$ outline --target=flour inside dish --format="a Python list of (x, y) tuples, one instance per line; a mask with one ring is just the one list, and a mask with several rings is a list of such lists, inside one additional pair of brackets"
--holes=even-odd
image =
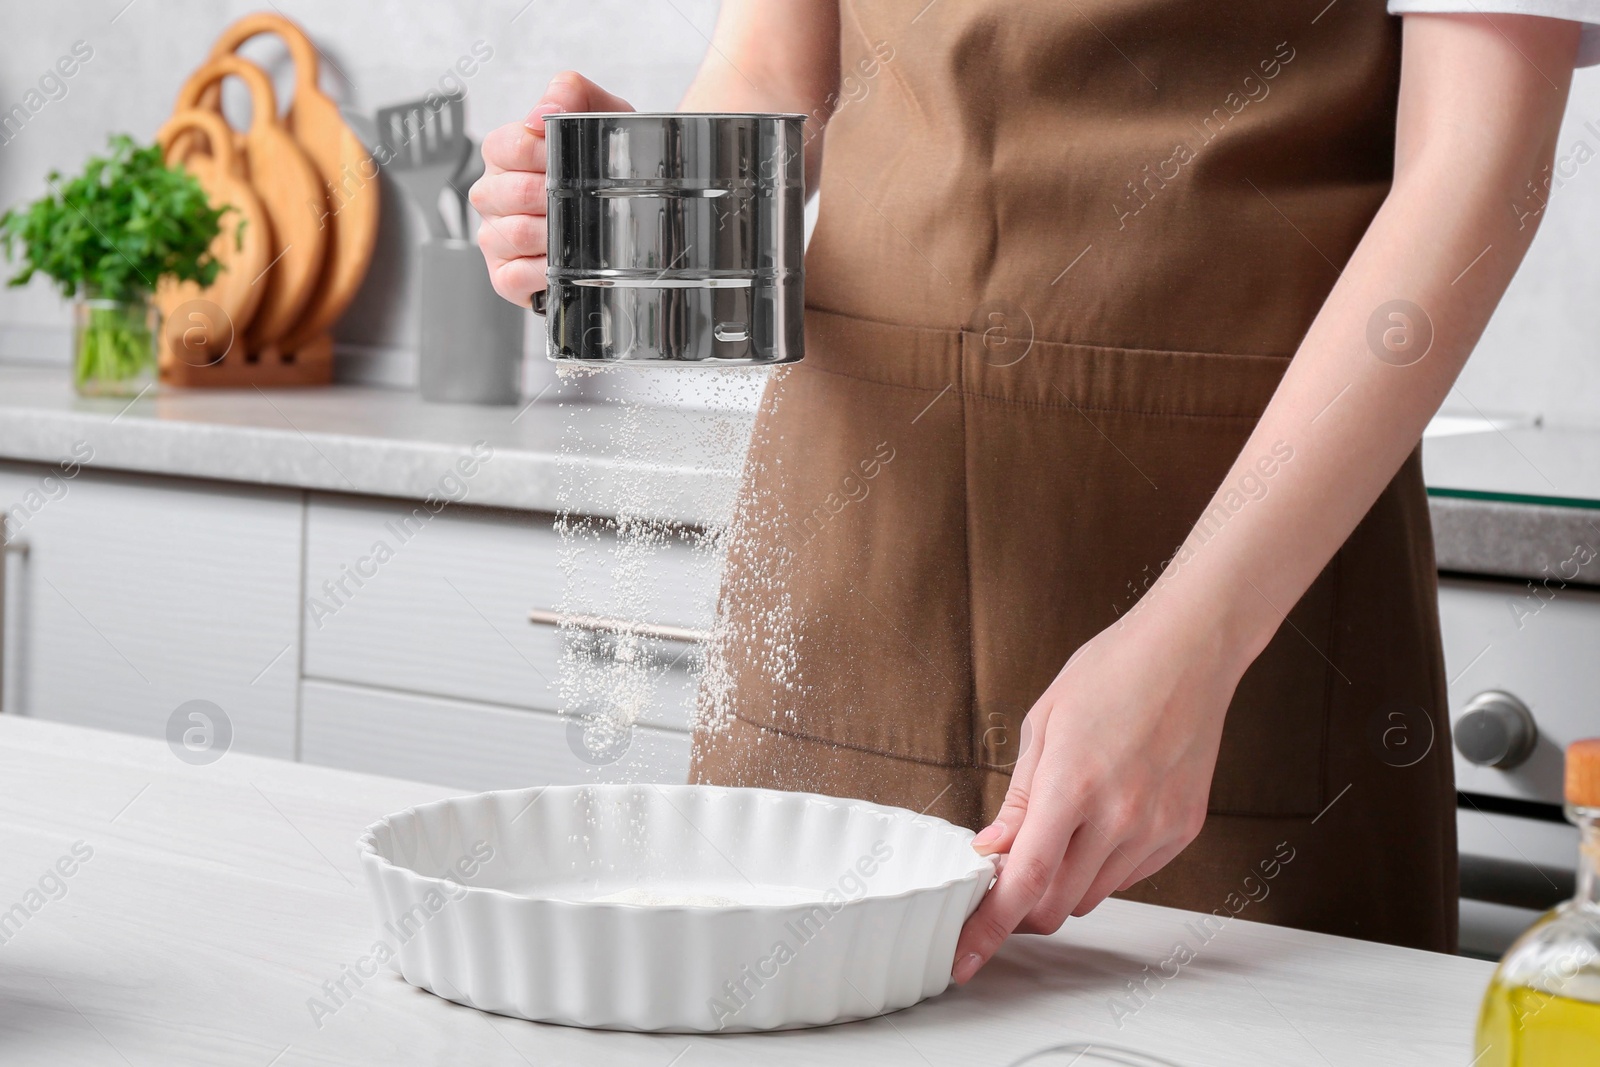
[(653, 885), (630, 887), (602, 895), (585, 897), (585, 903), (615, 903), (648, 906), (732, 907), (753, 905), (778, 906), (818, 901), (820, 892), (791, 886), (757, 885), (736, 886), (721, 884), (712, 887), (703, 885), (662, 883)]

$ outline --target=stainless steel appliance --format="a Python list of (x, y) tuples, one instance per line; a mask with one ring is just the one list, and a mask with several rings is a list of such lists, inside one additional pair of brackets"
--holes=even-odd
[(1577, 739), (1600, 736), (1600, 429), (1578, 425), (1551, 425), (1531, 416), (1478, 414), (1438, 417), (1425, 436), (1423, 459), (1440, 580), (1439, 602), (1451, 716), (1461, 870), (1462, 952), (1497, 957), (1541, 911), (1572, 894), (1578, 831), (1562, 817), (1564, 749)]
[(1462, 890), (1462, 950), (1495, 957), (1543, 910), (1572, 894), (1577, 832), (1562, 816), (1563, 751), (1570, 742), (1600, 733), (1600, 592), (1574, 585), (1557, 591), (1535, 583), (1450, 576), (1440, 578), (1440, 607), (1452, 712)]
[(736, 366), (785, 364), (802, 359), (804, 187), (802, 115), (601, 113), (547, 115), (549, 290), (535, 295), (534, 310), (547, 316), (548, 350), (551, 360), (598, 364)]
[[(1597, 497), (1581, 479), (1557, 472), (1568, 492), (1561, 497), (1524, 484), (1541, 470), (1556, 470), (1556, 457), (1600, 455), (1600, 435), (1528, 427), (1506, 431), (1516, 447), (1507, 447), (1496, 434), (1432, 441), (1432, 519), (1441, 574), (1439, 600), (1449, 686), (1460, 842), (1462, 950), (1495, 957), (1544, 909), (1571, 895), (1578, 831), (1563, 818), (1563, 753), (1572, 741), (1600, 735), (1600, 517)], [(1496, 469), (1484, 457), (1499, 458), (1501, 451), (1534, 474)]]

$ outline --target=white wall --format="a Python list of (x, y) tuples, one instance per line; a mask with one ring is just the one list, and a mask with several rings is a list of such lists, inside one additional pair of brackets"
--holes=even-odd
[[(551, 75), (565, 68), (579, 69), (643, 109), (672, 109), (695, 71), (716, 15), (717, 0), (380, 0), (274, 0), (81, 0), (57, 4), (5, 0), (0, 43), (0, 113), (10, 110), (81, 39), (94, 54), (66, 84), (66, 96), (47, 103), (0, 151), (0, 208), (34, 198), (44, 190), (44, 174), (54, 167), (75, 174), (88, 154), (103, 149), (107, 131), (125, 131), (147, 141), (166, 117), (183, 80), (205, 57), (218, 32), (240, 15), (276, 7), (308, 30), (328, 59), (321, 84), (341, 104), (365, 113), (423, 95), (481, 40), (494, 54), (466, 84), (468, 128), (475, 135), (524, 115)], [(395, 194), (386, 202), (384, 242), (362, 295), (340, 328), (341, 358), (383, 378), (415, 374), (406, 349), (415, 342), (410, 264), (403, 252), (416, 238)], [(66, 353), (66, 311), (48, 282), (38, 280), (25, 289), (0, 291), (0, 360), (62, 361)], [(245, 53), (280, 74), (280, 96), (287, 98), (289, 63), (278, 42), (263, 38), (246, 47)]]
[[(717, 0), (398, 0), (346, 3), (281, 0), (280, 8), (310, 31), (337, 70), (324, 70), (323, 85), (343, 103), (366, 113), (425, 92), (480, 40), (495, 54), (467, 84), (469, 126), (476, 134), (524, 114), (551, 74), (568, 66), (582, 70), (643, 108), (671, 108), (692, 76), (715, 17)], [(249, 0), (82, 0), (67, 4), (29, 4), (9, 0), (0, 40), (0, 111), (9, 110), (78, 39), (90, 42), (95, 55), (67, 85), (66, 97), (49, 103), (0, 151), (0, 206), (37, 196), (50, 167), (76, 171), (86, 154), (103, 146), (106, 130), (124, 130), (147, 139), (162, 121), (184, 76), (200, 62), (216, 34), (231, 20), (263, 5)], [(1541, 234), (1446, 410), (1540, 414), (1552, 421), (1600, 422), (1600, 165), (1600, 159), (1580, 167), (1553, 196)], [(383, 246), (366, 288), (339, 331), (344, 372), (403, 382), (413, 374), (412, 278), (405, 250), (414, 238), (396, 196), (390, 196)], [(0, 291), (0, 360), (62, 360), (65, 353), (65, 311), (48, 285), (38, 281), (24, 291)], [(1600, 70), (1579, 73), (1560, 149), (1565, 156), (1582, 141), (1600, 154), (1600, 112)], [(254, 43), (246, 53), (282, 70), (287, 64), (275, 43)]]
[[(1570, 176), (1552, 194), (1535, 243), (1444, 409), (1448, 411), (1541, 415), (1549, 422), (1600, 425), (1600, 67), (1577, 72), (1557, 151), (1558, 169)], [(1576, 160), (1592, 156), (1581, 166)]]

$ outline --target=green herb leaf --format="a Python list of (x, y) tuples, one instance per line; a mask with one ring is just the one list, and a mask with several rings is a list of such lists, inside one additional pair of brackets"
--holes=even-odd
[(54, 170), (46, 178), (50, 193), (22, 209), (13, 208), (0, 215), (0, 248), (13, 261), (20, 247), (24, 257), (9, 286), (26, 285), (37, 272), (52, 278), (67, 299), (81, 294), (127, 301), (152, 292), (163, 277), (196, 282), (203, 288), (213, 283), (222, 266), (209, 251), (223, 215), (234, 209), (229, 205), (212, 206), (198, 180), (180, 165), (166, 166), (160, 146), (140, 146), (126, 135), (111, 135), (108, 156), (89, 158), (81, 175), (67, 182)]

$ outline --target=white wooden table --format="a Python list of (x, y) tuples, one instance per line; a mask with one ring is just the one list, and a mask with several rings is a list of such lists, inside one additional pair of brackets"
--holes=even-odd
[[(0, 718), (0, 910), (0, 1007), (0, 1064), (60, 1067), (418, 1064), (476, 1067), (573, 1064), (672, 1067), (895, 1064), (1003, 1067), (1051, 1046), (1088, 1042), (1133, 1049), (1182, 1065), (1468, 1065), (1474, 1013), (1491, 968), (1485, 963), (1233, 921), (1119, 1029), (1109, 1005), (1127, 981), (1168, 957), (1194, 914), (1113, 901), (1050, 938), (1015, 938), (973, 984), (893, 1016), (814, 1031), (717, 1037), (591, 1032), (486, 1015), (413, 989), (386, 970), (368, 980), (319, 1028), (307, 1003), (366, 953), (375, 936), (353, 844), (361, 829), (378, 816), (449, 792), (432, 786), (229, 753), (210, 766), (190, 766), (153, 741), (8, 716)], [(1029, 1064), (1066, 1066), (1074, 1052), (1029, 1058)]]

